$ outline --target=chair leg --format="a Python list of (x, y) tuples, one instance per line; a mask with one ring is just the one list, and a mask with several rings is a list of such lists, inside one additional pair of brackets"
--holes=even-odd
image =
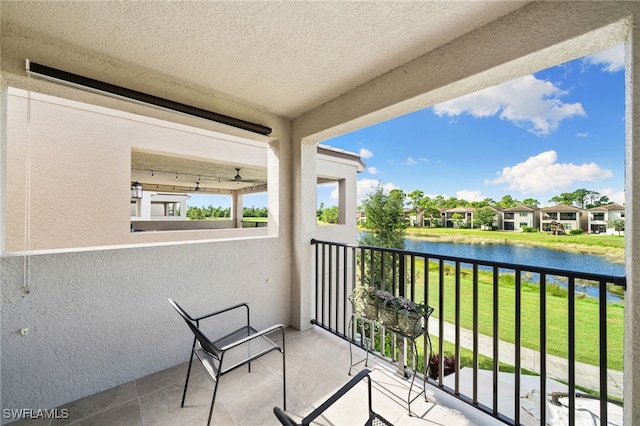
[(282, 330), (282, 347), (283, 369), (283, 410), (286, 410), (286, 371), (285, 340), (284, 330)]
[(181, 407), (184, 407), (186, 396), (187, 388), (189, 380), (190, 373), (192, 366), (193, 359), (194, 353), (192, 349), (191, 353), (191, 357), (189, 363), (184, 389), (183, 394), (181, 405)]
[(211, 423), (215, 400), (217, 393), (219, 383), (220, 379), (220, 375), (219, 372), (216, 378), (216, 382), (214, 387), (214, 391), (211, 404), (208, 420), (207, 426), (209, 426)]

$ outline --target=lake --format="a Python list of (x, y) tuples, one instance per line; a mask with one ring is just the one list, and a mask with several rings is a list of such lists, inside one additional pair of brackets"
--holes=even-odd
[[(439, 242), (428, 241), (416, 238), (405, 238), (405, 244), (406, 250), (410, 251), (456, 257), (524, 265), (539, 267), (543, 267), (606, 275), (625, 276), (625, 270), (624, 265), (608, 261), (604, 256), (576, 253), (536, 246), (531, 246), (512, 244), (495, 244), (487, 243), (483, 244)], [(576, 291), (583, 292), (593, 297), (598, 297), (598, 289), (594, 287), (579, 288)], [(608, 302), (620, 302), (620, 297), (607, 293)], [(566, 286), (565, 284), (558, 282), (559, 285)]]
[(608, 275), (625, 276), (624, 265), (611, 262), (603, 256), (584, 254), (535, 246), (529, 246), (513, 244), (476, 244), (435, 242), (411, 238), (405, 238), (406, 250), (424, 253), (429, 253), (474, 259), (568, 270), (573, 271)]

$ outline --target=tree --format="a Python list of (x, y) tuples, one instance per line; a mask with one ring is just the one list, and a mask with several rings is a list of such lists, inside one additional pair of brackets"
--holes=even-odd
[(522, 203), (523, 205), (531, 207), (538, 207), (540, 203), (539, 202), (538, 200), (531, 198), (527, 198), (522, 201)]
[(414, 190), (407, 195), (411, 202), (412, 211), (416, 213), (416, 226), (421, 227), (424, 222), (423, 216), (423, 212), (426, 206), (424, 192), (419, 190)]
[(510, 208), (518, 206), (520, 202), (509, 195), (504, 195), (501, 200), (499, 204), (500, 207), (505, 208)]
[(370, 232), (360, 238), (359, 244), (388, 248), (404, 249), (404, 235), (408, 224), (404, 216), (404, 194), (401, 190), (393, 189), (386, 195), (381, 184), (379, 183), (372, 193), (368, 194), (368, 198), (362, 202), (366, 216), (366, 220), (362, 226)]
[(434, 227), (441, 225), (441, 213), (437, 206), (431, 201), (426, 207), (423, 213), (423, 218), (429, 222), (429, 226)]
[(493, 225), (494, 219), (497, 213), (495, 210), (490, 207), (483, 207), (475, 211), (474, 218), (474, 222), (479, 226), (486, 226), (490, 228), (490, 230)]
[(328, 208), (324, 209), (321, 215), (321, 220), (326, 223), (337, 224), (339, 215), (339, 210), (338, 206), (333, 206)]
[(612, 219), (608, 220), (607, 225), (610, 228), (614, 228), (614, 230), (619, 233), (618, 234), (620, 237), (620, 232), (625, 230), (625, 223), (624, 219), (619, 218), (617, 219)]
[(464, 220), (464, 218), (462, 214), (458, 213), (454, 213), (451, 217), (452, 221), (457, 225), (458, 228), (461, 225)]
[(324, 204), (325, 203), (321, 202), (317, 210), (317, 217), (319, 220), (324, 210)]

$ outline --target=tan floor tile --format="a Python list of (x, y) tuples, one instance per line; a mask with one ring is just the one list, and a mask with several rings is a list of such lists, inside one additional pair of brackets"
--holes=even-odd
[(139, 403), (137, 399), (102, 412), (73, 424), (75, 426), (120, 426), (124, 425), (131, 426), (143, 426), (143, 421)]
[(137, 400), (138, 395), (135, 382), (131, 382), (109, 389), (99, 393), (64, 405), (58, 408), (68, 409), (69, 416), (68, 419), (56, 419), (51, 421), (51, 426), (60, 426), (75, 422), (99, 413), (132, 400)]
[[(207, 423), (213, 390), (209, 386), (205, 386), (195, 383), (190, 383), (184, 407), (180, 406), (183, 393), (183, 386), (177, 384), (166, 386), (156, 392), (152, 392), (140, 398), (140, 404), (145, 426), (203, 425)], [(214, 409), (212, 424), (219, 425), (235, 425), (221, 400), (217, 400)]]

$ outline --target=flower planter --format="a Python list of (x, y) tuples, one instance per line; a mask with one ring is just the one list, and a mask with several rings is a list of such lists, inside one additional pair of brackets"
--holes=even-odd
[(403, 334), (410, 337), (417, 336), (421, 335), (423, 331), (424, 327), (424, 314), (417, 312), (413, 311), (401, 310), (397, 317), (397, 329)]
[(374, 321), (378, 319), (378, 309), (377, 305), (375, 301), (363, 299), (354, 299), (354, 303), (355, 311), (363, 317), (367, 319), (374, 320)]
[(422, 335), (424, 331), (426, 320), (433, 311), (433, 308), (424, 305), (420, 303), (416, 303), (408, 299), (396, 297), (389, 292), (382, 290), (375, 290), (370, 287), (364, 286), (359, 286), (354, 291), (350, 299), (352, 301), (355, 312), (362, 317), (379, 323), (385, 327), (409, 337), (416, 337)]
[(396, 307), (381, 307), (378, 311), (378, 318), (380, 323), (386, 327), (395, 328), (397, 327), (398, 319), (398, 313)]

